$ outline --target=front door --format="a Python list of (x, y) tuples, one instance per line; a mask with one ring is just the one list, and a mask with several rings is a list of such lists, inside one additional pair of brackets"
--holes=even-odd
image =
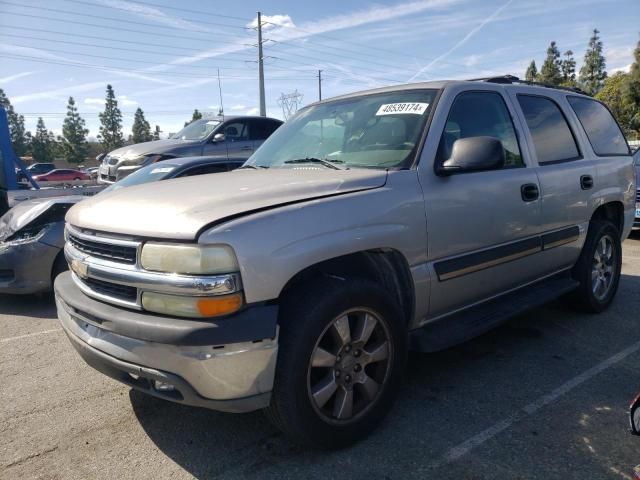
[(250, 137), (250, 125), (248, 119), (241, 119), (237, 120), (230, 120), (221, 126), (216, 133), (224, 133), (224, 140), (214, 143), (212, 138), (204, 148), (204, 155), (226, 155), (230, 157), (241, 158), (248, 158), (253, 152), (253, 143)]
[[(429, 137), (433, 147), (424, 151), (438, 150), (434, 159), (422, 158), (419, 170), (424, 194), (428, 237), (427, 251), (431, 272), (430, 317), (435, 317), (489, 298), (506, 290), (535, 279), (539, 274), (536, 264), (536, 255), (540, 250), (539, 225), (540, 206), (538, 178), (519, 142), (509, 101), (500, 92), (487, 85), (472, 91), (461, 91), (461, 87), (447, 89), (440, 100)], [(506, 161), (503, 169), (439, 176), (433, 167), (449, 159), (454, 144), (458, 139), (476, 136), (487, 136), (499, 139), (504, 147)]]

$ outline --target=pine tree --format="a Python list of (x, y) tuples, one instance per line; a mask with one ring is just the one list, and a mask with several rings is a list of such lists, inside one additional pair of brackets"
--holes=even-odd
[(525, 80), (529, 82), (535, 82), (537, 78), (538, 73), (537, 68), (535, 62), (535, 60), (532, 60), (527, 69), (525, 75)]
[(576, 86), (576, 72), (575, 74), (576, 63), (571, 50), (567, 50), (564, 54), (564, 58), (561, 62), (562, 86)]
[(560, 67), (560, 53), (555, 41), (552, 41), (547, 50), (547, 55), (541, 68), (539, 77), (538, 78), (540, 82), (551, 85), (558, 85), (561, 83), (562, 79)]
[(29, 138), (25, 130), (24, 117), (17, 114), (3, 90), (0, 88), (0, 105), (5, 108), (7, 115), (13, 151), (19, 157), (24, 155), (28, 152), (29, 146)]
[(144, 114), (141, 108), (137, 108), (134, 116), (134, 120), (132, 128), (132, 139), (133, 143), (137, 143), (146, 142), (152, 140), (152, 135), (150, 131), (150, 126), (149, 122), (145, 120)]
[(67, 115), (63, 124), (63, 135), (61, 139), (61, 150), (67, 162), (78, 164), (84, 162), (88, 154), (89, 146), (86, 139), (89, 130), (85, 128), (85, 121), (80, 116), (75, 105), (74, 98), (70, 96), (67, 107)]
[(193, 122), (197, 120), (202, 119), (202, 113), (197, 110), (199, 109), (195, 109), (192, 115), (191, 121), (185, 122), (185, 126), (186, 126)]
[(598, 35), (599, 31), (594, 28), (592, 37), (590, 38), (589, 45), (585, 53), (584, 61), (579, 74), (579, 80), (583, 90), (594, 96), (602, 87), (604, 82), (607, 77), (605, 59), (603, 55), (603, 45)]
[(37, 162), (51, 162), (55, 159), (56, 147), (56, 141), (53, 132), (47, 130), (43, 120), (40, 116), (37, 123), (36, 132), (31, 143), (31, 148), (33, 159)]
[(159, 125), (156, 125), (152, 136), (152, 140), (160, 140), (160, 133), (161, 131)]
[(117, 102), (114, 91), (111, 85), (107, 85), (105, 104), (105, 110), (99, 116), (101, 124), (98, 137), (105, 153), (107, 153), (115, 149), (123, 146), (124, 142), (124, 138), (122, 132), (122, 115)]

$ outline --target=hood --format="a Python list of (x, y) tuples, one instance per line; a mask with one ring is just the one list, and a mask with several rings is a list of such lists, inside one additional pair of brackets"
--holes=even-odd
[(199, 144), (201, 142), (195, 141), (190, 141), (178, 139), (165, 139), (161, 140), (140, 143), (119, 148), (112, 151), (107, 155), (110, 157), (115, 157), (127, 159), (131, 159), (148, 154), (163, 153), (173, 149), (177, 146), (187, 146)]
[(337, 170), (310, 168), (274, 169), (264, 170), (241, 169), (230, 172), (211, 174), (157, 182), (107, 192), (76, 205), (67, 213), (66, 220), (72, 225), (93, 230), (145, 237), (194, 240), (201, 229), (211, 223), (241, 214), (285, 204), (309, 200), (320, 197), (382, 187), (386, 181), (387, 171), (363, 169)]
[(88, 197), (77, 195), (79, 196), (68, 196), (29, 200), (21, 202), (12, 208), (0, 218), (0, 241), (8, 237), (17, 232), (47, 211), (53, 206), (59, 204), (74, 204)]

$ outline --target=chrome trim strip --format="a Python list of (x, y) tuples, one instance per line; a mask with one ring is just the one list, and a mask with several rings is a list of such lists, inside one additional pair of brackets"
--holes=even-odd
[(505, 256), (492, 260), (470, 266), (469, 267), (457, 270), (447, 273), (440, 274), (438, 278), (442, 281), (447, 280), (468, 274), (515, 260), (539, 252), (543, 249), (539, 246), (510, 255)]
[(86, 295), (93, 298), (112, 304), (138, 310), (142, 310), (142, 308), (139, 304), (134, 302), (130, 302), (96, 292), (83, 283), (81, 279), (72, 271), (71, 274), (72, 279), (77, 287)]
[(113, 245), (129, 247), (138, 249), (142, 245), (141, 241), (126, 240), (112, 237), (108, 237), (100, 235), (90, 235), (82, 232), (78, 230), (71, 225), (67, 223), (66, 227), (69, 233), (75, 236), (86, 240), (100, 243), (104, 243), (108, 245)]
[(66, 258), (70, 264), (74, 261), (84, 263), (88, 267), (87, 276), (95, 279), (138, 288), (139, 291), (145, 291), (192, 296), (224, 295), (237, 292), (242, 288), (239, 274), (235, 273), (221, 275), (197, 276), (191, 276), (147, 271), (130, 268), (121, 268), (120, 263), (117, 268), (111, 265), (98, 264), (94, 259), (83, 254), (67, 242), (64, 249)]

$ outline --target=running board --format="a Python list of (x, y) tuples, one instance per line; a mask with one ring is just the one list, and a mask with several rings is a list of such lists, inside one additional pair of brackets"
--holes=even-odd
[(528, 285), (517, 290), (476, 306), (434, 321), (410, 332), (410, 345), (412, 350), (424, 352), (435, 352), (463, 342), (486, 332), (514, 316), (545, 304), (577, 288), (579, 283), (570, 277), (569, 271), (533, 284)]

